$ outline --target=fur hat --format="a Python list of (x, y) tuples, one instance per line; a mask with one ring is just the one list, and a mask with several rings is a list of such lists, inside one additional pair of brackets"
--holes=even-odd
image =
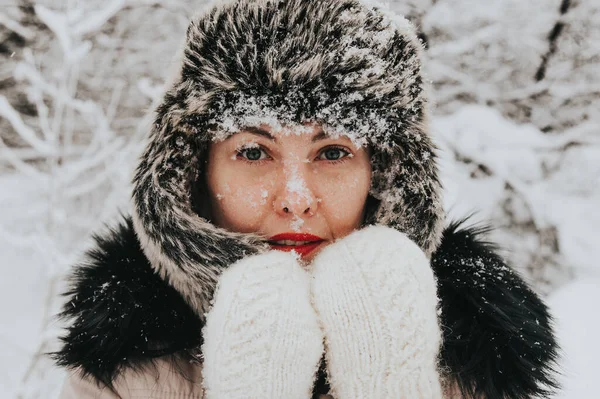
[(148, 144), (137, 167), (133, 195), (133, 217), (135, 229), (145, 253), (155, 270), (180, 292), (200, 317), (208, 310), (210, 298), (221, 270), (242, 257), (269, 249), (266, 242), (258, 236), (231, 232), (217, 227), (198, 214), (203, 205), (202, 169), (209, 142), (225, 138), (245, 126), (266, 122), (290, 125), (316, 121), (330, 135), (346, 134), (357, 143), (371, 147), (372, 180), (365, 222), (385, 225), (404, 232), (430, 257), (438, 244), (445, 223), (434, 147), (428, 132), (427, 92), (420, 61), (422, 46), (409, 22), (401, 17), (391, 16), (358, 0), (240, 0), (214, 6), (194, 19), (189, 26), (177, 71), (159, 106)]

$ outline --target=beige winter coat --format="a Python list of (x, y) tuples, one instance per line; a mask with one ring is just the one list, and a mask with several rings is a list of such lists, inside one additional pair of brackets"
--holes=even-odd
[[(114, 392), (106, 387), (100, 386), (90, 378), (82, 378), (78, 372), (72, 372), (65, 381), (59, 399), (142, 399), (203, 399), (203, 392), (201, 381), (201, 365), (194, 363), (188, 363), (184, 361), (173, 361), (171, 357), (159, 359), (156, 363), (156, 367), (148, 367), (138, 371), (127, 369), (114, 383)], [(332, 399), (330, 395), (321, 395), (320, 399)]]
[(90, 378), (83, 378), (77, 371), (67, 377), (59, 399), (112, 399), (121, 398), (126, 399), (131, 398), (174, 399), (200, 399), (204, 396), (201, 384), (201, 367), (197, 364), (188, 363), (182, 360), (174, 361), (172, 357), (158, 359), (155, 363), (155, 367), (148, 366), (139, 371), (128, 369), (115, 381), (114, 392), (104, 386), (100, 386)]

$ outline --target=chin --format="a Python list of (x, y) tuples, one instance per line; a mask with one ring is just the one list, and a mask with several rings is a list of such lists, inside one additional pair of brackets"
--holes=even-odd
[(316, 250), (308, 254), (300, 257), (300, 260), (303, 265), (304, 264), (308, 265), (311, 264), (314, 259), (317, 255), (320, 250)]
[(310, 264), (313, 260), (324, 247), (330, 243), (326, 241), (322, 241), (322, 242), (315, 246), (307, 246), (299, 247), (285, 246), (271, 245), (272, 249), (288, 252), (294, 252), (298, 254), (301, 262), (305, 264)]

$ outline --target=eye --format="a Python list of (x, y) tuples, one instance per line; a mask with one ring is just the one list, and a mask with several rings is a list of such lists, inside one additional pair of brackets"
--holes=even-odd
[(321, 160), (332, 161), (337, 161), (341, 160), (346, 157), (351, 156), (351, 153), (345, 149), (341, 147), (327, 147), (321, 151), (317, 158), (317, 159)]
[(259, 147), (253, 147), (255, 146), (251, 147), (243, 148), (237, 151), (237, 156), (241, 157), (248, 161), (252, 162), (261, 161), (269, 158), (269, 157), (265, 150)]

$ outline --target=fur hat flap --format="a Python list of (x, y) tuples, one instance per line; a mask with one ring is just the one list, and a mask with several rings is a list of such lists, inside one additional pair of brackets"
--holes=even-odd
[(202, 168), (209, 142), (227, 137), (244, 127), (262, 123), (293, 125), (310, 121), (319, 123), (328, 135), (345, 134), (356, 142), (371, 147), (372, 182), (365, 222), (382, 224), (403, 231), (430, 256), (438, 243), (444, 222), (434, 146), (427, 131), (427, 96), (420, 61), (421, 46), (409, 22), (400, 17), (394, 17), (356, 0), (305, 0), (257, 1), (241, 0), (216, 6), (193, 20), (189, 27), (181, 61), (180, 76), (176, 77), (157, 110), (155, 123), (135, 175), (133, 197), (133, 221), (144, 251), (155, 269), (181, 293), (200, 316), (205, 312), (220, 270), (244, 256), (268, 249), (264, 240), (253, 235), (232, 233), (216, 227), (198, 214), (195, 207), (202, 207)]

